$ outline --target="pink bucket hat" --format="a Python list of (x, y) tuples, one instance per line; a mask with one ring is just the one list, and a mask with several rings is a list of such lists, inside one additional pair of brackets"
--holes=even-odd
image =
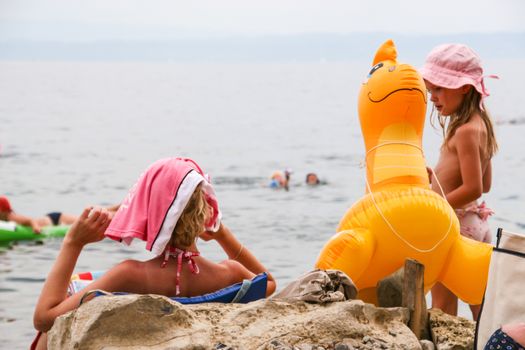
[(480, 58), (473, 50), (466, 46), (461, 44), (444, 44), (436, 47), (429, 53), (426, 59), (425, 64), (419, 71), (424, 79), (437, 86), (453, 89), (466, 85), (471, 85), (481, 94), (482, 99), (490, 95), (484, 84), (484, 78), (486, 77), (499, 79), (497, 75), (492, 75), (484, 76)]
[(205, 229), (211, 231), (217, 231), (220, 225), (221, 215), (215, 193), (208, 177), (193, 160), (186, 158), (166, 158), (153, 163), (140, 177), (121, 204), (105, 233), (106, 237), (123, 242), (129, 245), (135, 237), (146, 242), (146, 249), (157, 255), (162, 254), (170, 240), (173, 231), (179, 219), (196, 187), (201, 183), (207, 201), (213, 212), (209, 220), (205, 225)]

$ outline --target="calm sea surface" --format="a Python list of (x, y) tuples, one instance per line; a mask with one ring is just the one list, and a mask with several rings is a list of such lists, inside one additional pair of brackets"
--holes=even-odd
[[(320, 249), (332, 234), (345, 210), (364, 194), (363, 143), (356, 112), (357, 89), (369, 70), (368, 63), (215, 65), (211, 64), (0, 62), (0, 194), (8, 195), (16, 212), (37, 217), (54, 210), (77, 214), (88, 204), (108, 205), (120, 202), (141, 172), (156, 159), (174, 156), (192, 157), (212, 176), (226, 223), (275, 275), (281, 287), (312, 267)], [(499, 74), (502, 80), (486, 82), (492, 93), (488, 105), (496, 121), (500, 150), (494, 161), (492, 191), (484, 197), (497, 214), (490, 220), (494, 232), (498, 227), (525, 232), (524, 200), (525, 196), (525, 110), (523, 98), (524, 62), (487, 61), (486, 72)], [(60, 246), (60, 240), (48, 240), (42, 245), (22, 243), (0, 253), (0, 347), (7, 349), (27, 348), (34, 335), (32, 313), (42, 285)], [(111, 240), (86, 247), (77, 266), (77, 271), (106, 269), (126, 258), (146, 259), (151, 257), (139, 242), (128, 248)], [(288, 167), (293, 170), (290, 192), (272, 190), (265, 186), (272, 171)], [(428, 126), (425, 133), (424, 145), (428, 164), (434, 165), (438, 155), (440, 133)], [(218, 261), (226, 257), (215, 243), (201, 242), (200, 247), (204, 254)], [(306, 172), (316, 171), (327, 184), (313, 189), (303, 185)], [(460, 313), (470, 315), (463, 305)]]

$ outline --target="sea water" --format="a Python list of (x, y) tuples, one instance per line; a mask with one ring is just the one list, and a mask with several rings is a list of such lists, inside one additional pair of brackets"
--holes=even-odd
[[(358, 90), (369, 69), (368, 62), (301, 64), (214, 64), (63, 62), (0, 62), (0, 193), (8, 196), (16, 212), (37, 217), (54, 210), (78, 215), (86, 205), (110, 205), (120, 202), (141, 173), (149, 164), (163, 157), (182, 156), (194, 158), (212, 177), (226, 224), (274, 275), (280, 288), (304, 272), (311, 269), (322, 246), (334, 233), (339, 220), (348, 208), (364, 194), (365, 169), (361, 167), (364, 149), (356, 108)], [(524, 62), (487, 61), (487, 71), (498, 73), (502, 80), (486, 82), (493, 95), (486, 101), (495, 121), (500, 150), (493, 162), (493, 187), (484, 198), (496, 214), (491, 219), (492, 232), (499, 226), (514, 231), (524, 231), (525, 163), (525, 108), (523, 104), (522, 82), (525, 78)], [(0, 253), (0, 337), (4, 349), (26, 348), (33, 338), (32, 313), (43, 283), (60, 247), (61, 240), (47, 240), (43, 244), (20, 243)], [(85, 247), (75, 271), (104, 270), (126, 258), (145, 259), (152, 257), (140, 242), (128, 247), (110, 240)], [(424, 140), (424, 150), (429, 166), (437, 161), (441, 134), (427, 124)], [(267, 185), (271, 172), (292, 168), (290, 191), (270, 189)], [(218, 262), (226, 257), (215, 242), (200, 242), (202, 253)], [(316, 172), (326, 184), (307, 188), (304, 181), (307, 172)], [(460, 305), (460, 314), (470, 317), (467, 306)]]

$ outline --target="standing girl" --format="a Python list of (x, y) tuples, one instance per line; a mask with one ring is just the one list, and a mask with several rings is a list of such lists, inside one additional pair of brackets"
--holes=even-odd
[[(459, 219), (461, 234), (474, 240), (491, 243), (491, 236), (487, 219), (493, 212), (482, 203), (476, 202), (482, 195), (490, 190), (492, 177), (491, 159), (498, 149), (491, 119), (482, 100), (489, 95), (484, 84), (484, 78), (480, 60), (476, 53), (467, 46), (459, 44), (444, 44), (433, 49), (428, 56), (421, 73), (434, 106), (438, 113), (437, 119), (443, 130), (444, 139), (438, 162), (434, 170), (435, 178), (439, 180), (447, 200), (454, 209)], [(432, 289), (432, 306), (452, 315), (457, 315), (457, 297), (443, 285), (438, 283)], [(470, 305), (475, 321), (479, 313), (479, 305)], [(437, 192), (441, 192), (438, 181), (432, 181), (432, 188)]]

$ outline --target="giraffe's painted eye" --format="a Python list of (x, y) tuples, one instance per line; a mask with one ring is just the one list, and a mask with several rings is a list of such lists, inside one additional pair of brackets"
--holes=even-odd
[(383, 63), (381, 63), (383, 62), (379, 63), (373, 67), (372, 68), (368, 74), (368, 76), (366, 77), (370, 78), (373, 73), (382, 67), (383, 67)]

